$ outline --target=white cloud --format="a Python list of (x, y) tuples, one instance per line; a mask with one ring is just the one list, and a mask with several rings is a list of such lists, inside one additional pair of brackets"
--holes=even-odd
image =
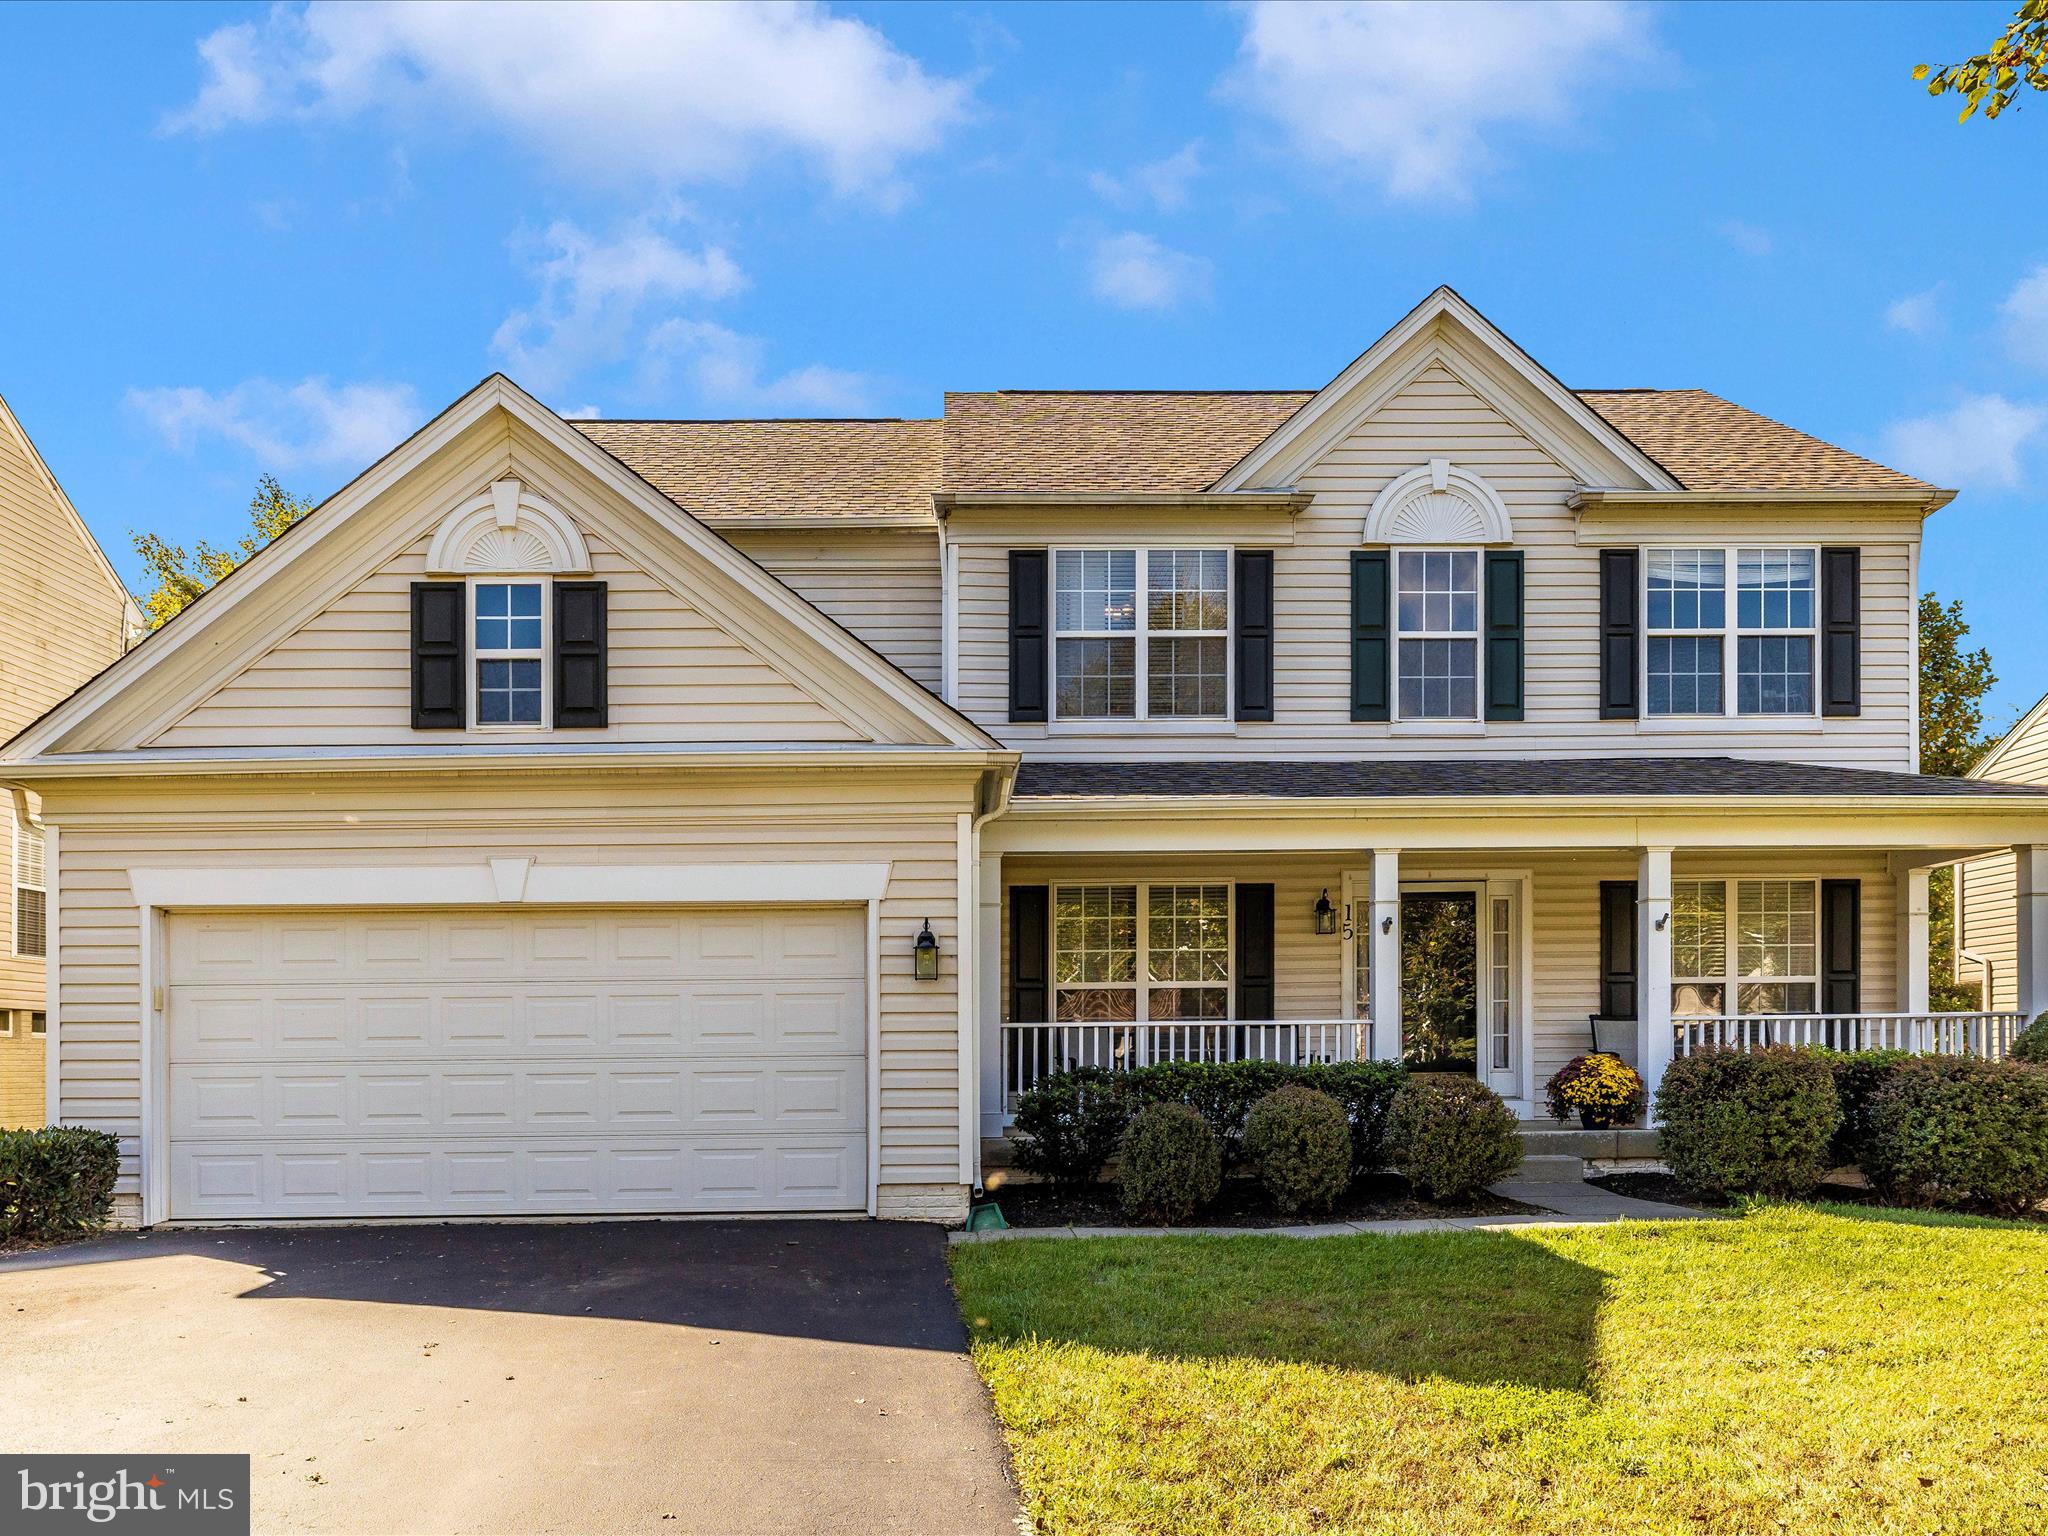
[(872, 413), (876, 382), (870, 375), (813, 364), (776, 375), (767, 373), (767, 343), (708, 321), (673, 318), (653, 329), (647, 340), (647, 384), (656, 389), (667, 383), (670, 370), (681, 369), (697, 396), (724, 409), (849, 416)]
[(719, 246), (684, 249), (646, 220), (607, 240), (595, 238), (574, 224), (559, 220), (540, 237), (541, 256), (534, 265), (541, 287), (534, 303), (507, 316), (493, 337), (492, 349), (504, 359), (508, 370), (529, 389), (550, 392), (594, 367), (619, 361), (641, 350), (645, 316), (650, 306), (728, 297), (746, 286), (741, 271)]
[(1278, 121), (1301, 151), (1318, 160), (1352, 167), (1381, 182), (1396, 198), (1469, 197), (1474, 178), (1495, 160), (1489, 141), (1497, 129), (1507, 138), (1567, 124), (1592, 85), (1640, 67), (1654, 55), (1647, 14), (1639, 6), (1608, 0), (1556, 5), (1491, 0), (1487, 3), (1429, 3), (1425, 0), (1362, 0), (1312, 5), (1263, 0), (1241, 7), (1246, 30), (1226, 92)]
[(969, 110), (969, 82), (931, 74), (874, 27), (816, 4), (455, 3), (431, 0), (402, 5), (317, 0), (307, 5), (277, 4), (263, 19), (223, 26), (198, 43), (204, 78), (195, 99), (164, 121), (169, 131), (213, 132), (244, 123), (382, 115), (402, 125), (450, 121), (498, 132), (577, 175), (672, 184), (702, 177), (732, 178), (764, 158), (787, 154), (817, 167), (836, 190), (894, 196), (900, 163), (933, 147)]
[(2048, 407), (2012, 401), (1998, 394), (1964, 396), (1952, 410), (1895, 422), (1885, 433), (1883, 456), (1890, 462), (1936, 484), (1955, 487), (2017, 488), (2025, 478), (2024, 456), (2048, 424)]
[(1137, 232), (1125, 232), (1104, 237), (1095, 244), (1090, 256), (1089, 286), (1096, 298), (1125, 309), (1170, 310), (1191, 299), (1208, 296), (1213, 269), (1206, 259), (1168, 248), (1149, 235)]
[(2048, 369), (2048, 263), (2043, 263), (2019, 282), (2001, 304), (2000, 313), (2004, 321), (2006, 346), (2014, 358), (2031, 366)]
[(1201, 140), (1194, 140), (1171, 155), (1135, 167), (1121, 177), (1100, 170), (1091, 174), (1088, 185), (1100, 196), (1118, 207), (1133, 207), (1145, 202), (1164, 212), (1176, 212), (1187, 205), (1192, 184), (1204, 171)]
[(1754, 257), (1767, 257), (1775, 250), (1774, 239), (1768, 230), (1742, 220), (1727, 220), (1721, 226), (1721, 232), (1724, 238), (1739, 251)]
[(359, 468), (380, 459), (425, 419), (411, 386), (387, 383), (335, 384), (317, 375), (291, 385), (257, 377), (218, 393), (191, 386), (130, 390), (126, 400), (173, 449), (189, 452), (202, 438), (218, 438), (241, 446), (266, 469), (279, 470), (334, 466)]
[(1926, 290), (1900, 297), (1886, 307), (1885, 322), (1888, 328), (1923, 337), (1933, 334), (1942, 328), (1943, 320), (1941, 308), (1947, 284), (1939, 282)]

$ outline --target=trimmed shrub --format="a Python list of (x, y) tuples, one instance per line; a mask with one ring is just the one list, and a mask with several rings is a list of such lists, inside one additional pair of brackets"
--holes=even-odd
[(41, 1240), (104, 1226), (110, 1215), (119, 1158), (119, 1139), (107, 1132), (67, 1127), (0, 1132), (0, 1241), (19, 1239)]
[(1918, 1057), (1900, 1066), (1871, 1102), (1865, 1172), (1886, 1199), (1926, 1206), (1980, 1209), (2003, 1215), (2020, 1215), (2048, 1198), (2048, 1069), (2024, 1062), (1951, 1057)]
[(1096, 1182), (1118, 1143), (1129, 1117), (1129, 1107), (1113, 1074), (1096, 1068), (1083, 1068), (1049, 1076), (1019, 1096), (1014, 1119), (1016, 1165), (1063, 1190)]
[(1119, 1148), (1120, 1197), (1125, 1214), (1133, 1220), (1171, 1225), (1185, 1222), (1217, 1194), (1222, 1173), (1218, 1140), (1201, 1114), (1183, 1103), (1148, 1103), (1131, 1119)]
[(1168, 1062), (1120, 1073), (1117, 1084), (1136, 1106), (1155, 1103), (1183, 1103), (1201, 1114), (1218, 1140), (1226, 1168), (1236, 1169), (1245, 1163), (1243, 1136), (1252, 1106), (1283, 1085), (1297, 1083), (1330, 1095), (1344, 1110), (1351, 1134), (1351, 1171), (1353, 1178), (1385, 1166), (1387, 1117), (1394, 1094), (1407, 1075), (1399, 1062), (1371, 1061), (1295, 1065), (1256, 1060), (1226, 1062)]
[(2035, 1065), (2048, 1065), (2048, 1011), (2044, 1011), (2015, 1036), (2009, 1051), (2009, 1059)]
[(1858, 1052), (1833, 1053), (1821, 1052), (1833, 1071), (1838, 1103), (1842, 1118), (1827, 1154), (1831, 1166), (1863, 1165), (1868, 1148), (1870, 1103), (1877, 1093), (1886, 1086), (1902, 1064), (1913, 1059), (1912, 1053), (1900, 1050), (1871, 1050)]
[(1387, 1166), (1387, 1137), (1389, 1116), (1394, 1097), (1409, 1075), (1399, 1062), (1367, 1060), (1324, 1064), (1310, 1064), (1292, 1068), (1293, 1079), (1336, 1100), (1344, 1111), (1350, 1130), (1351, 1152), (1350, 1172), (1353, 1179)]
[(1393, 1098), (1388, 1133), (1389, 1146), (1395, 1165), (1422, 1196), (1443, 1201), (1465, 1200), (1519, 1168), (1523, 1150), (1515, 1115), (1491, 1088), (1463, 1075), (1430, 1073), (1410, 1075)]
[(1244, 1136), (1245, 1156), (1281, 1214), (1326, 1215), (1349, 1184), (1351, 1165), (1351, 1131), (1344, 1110), (1333, 1097), (1299, 1083), (1285, 1084), (1257, 1102), (1249, 1114)]
[(1793, 1197), (1810, 1191), (1830, 1168), (1829, 1147), (1842, 1119), (1833, 1069), (1825, 1056), (1780, 1046), (1750, 1052), (1710, 1048), (1675, 1060), (1666, 1070), (1656, 1098), (1662, 1156), (1678, 1178), (1693, 1189), (1716, 1198), (1738, 1193)]

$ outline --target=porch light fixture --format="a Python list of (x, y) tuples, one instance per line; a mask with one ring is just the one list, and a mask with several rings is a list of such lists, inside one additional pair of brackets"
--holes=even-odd
[(937, 941), (926, 918), (915, 940), (913, 953), (914, 969), (914, 978), (919, 981), (936, 981), (939, 976), (939, 951)]
[(1394, 924), (1394, 916), (1388, 915), (1381, 920), (1381, 932), (1384, 934), (1391, 934)]
[(1336, 912), (1329, 899), (1327, 888), (1324, 888), (1314, 908), (1314, 931), (1319, 935), (1330, 935), (1336, 933)]

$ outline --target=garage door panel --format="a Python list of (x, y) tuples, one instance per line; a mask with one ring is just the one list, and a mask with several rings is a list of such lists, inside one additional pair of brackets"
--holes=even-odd
[(366, 1149), (353, 1145), (312, 1146), (279, 1154), (263, 1144), (228, 1144), (202, 1152), (178, 1148), (172, 1162), (172, 1207), (179, 1216), (198, 1219), (307, 1218), (346, 1216), (589, 1214), (622, 1211), (809, 1211), (857, 1209), (863, 1202), (864, 1143), (858, 1136), (782, 1138), (729, 1136), (690, 1141), (599, 1142), (570, 1140), (547, 1145), (425, 1143), (404, 1149)]

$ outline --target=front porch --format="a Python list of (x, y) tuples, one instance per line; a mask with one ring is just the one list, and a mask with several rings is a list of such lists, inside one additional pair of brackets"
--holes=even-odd
[(2036, 997), (2048, 952), (2048, 881), (2018, 897), (2018, 929), (2034, 939), (2019, 1010), (1939, 1014), (1928, 1007), (1927, 876), (1967, 844), (1951, 822), (1806, 815), (1797, 823), (1739, 813), (1656, 828), (1630, 815), (1630, 831), (1688, 832), (1691, 842), (1589, 846), (1587, 817), (1464, 816), (1342, 828), (1381, 837), (1373, 847), (1303, 844), (1332, 825), (1298, 816), (1065, 825), (1033, 817), (981, 852), (979, 1074), (982, 1136), (1004, 1135), (1018, 1095), (1049, 1072), (1082, 1065), (1117, 1070), (1170, 1061), (1383, 1059), (1480, 1076), (1527, 1122), (1546, 1121), (1543, 1084), (1572, 1056), (1597, 1048), (1619, 1053), (1655, 1088), (1670, 1060), (1709, 1046), (1802, 1045), (1998, 1055), (2048, 997)]

